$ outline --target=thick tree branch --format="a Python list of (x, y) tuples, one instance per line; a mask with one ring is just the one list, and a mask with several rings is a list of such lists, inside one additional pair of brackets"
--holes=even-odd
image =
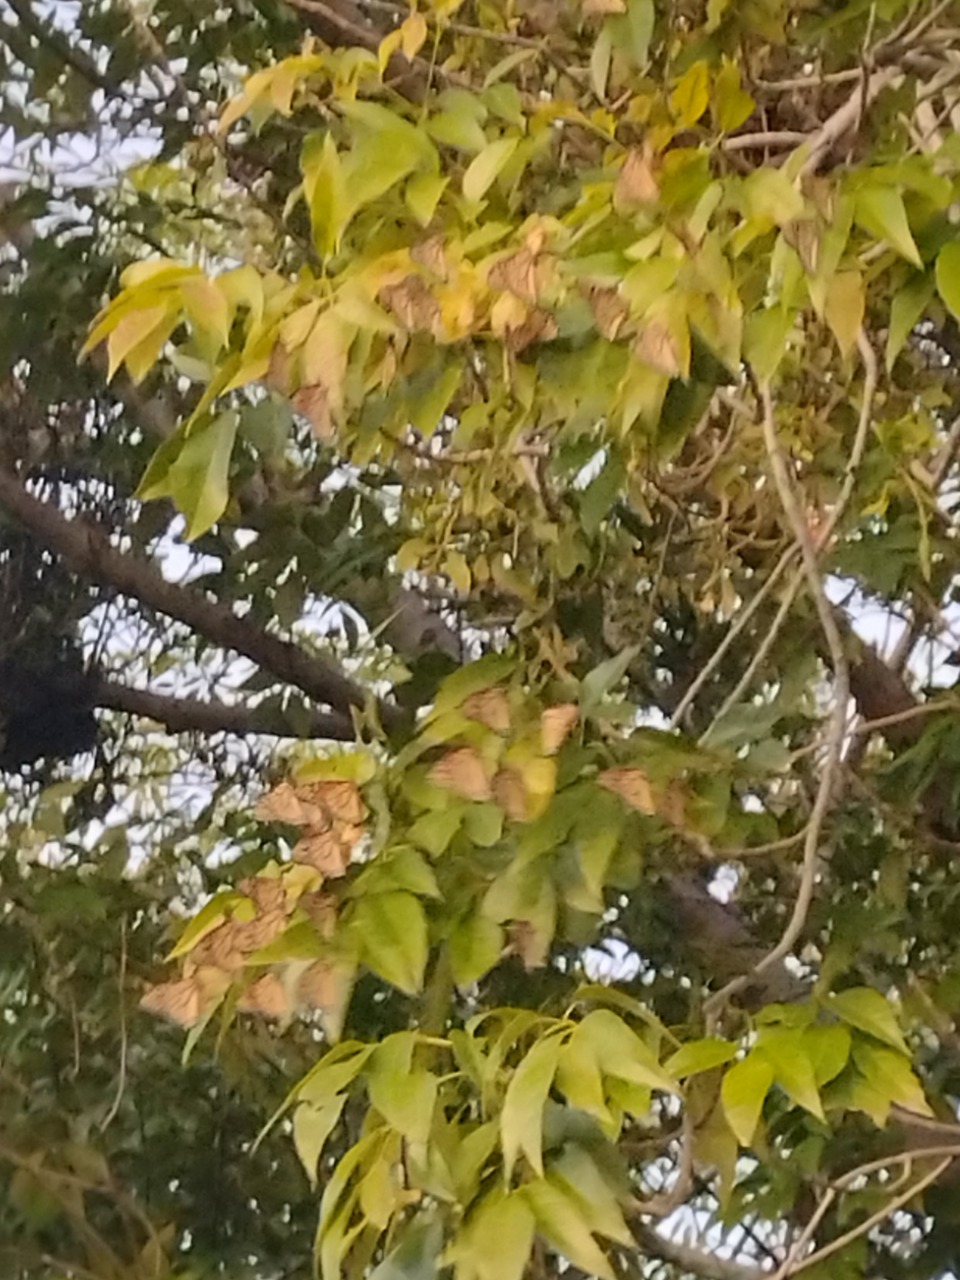
[(221, 702), (162, 695), (146, 690), (136, 689), (107, 679), (99, 679), (92, 685), (91, 695), (93, 706), (144, 717), (162, 724), (171, 733), (196, 732), (206, 734), (226, 733), (241, 736), (260, 734), (281, 737), (351, 741), (357, 736), (351, 718), (336, 712), (313, 712), (303, 726), (295, 729), (282, 713), (268, 707), (245, 707)]
[(760, 1280), (769, 1274), (761, 1268), (725, 1259), (712, 1252), (707, 1252), (685, 1244), (677, 1240), (668, 1239), (643, 1224), (634, 1224), (633, 1233), (639, 1246), (646, 1253), (674, 1265), (686, 1273), (700, 1277), (704, 1280)]
[[(195, 588), (169, 583), (155, 565), (133, 553), (117, 550), (100, 527), (80, 518), (69, 519), (54, 506), (31, 495), (14, 473), (0, 468), (0, 504), (46, 546), (60, 556), (72, 571), (108, 586), (192, 628), (212, 642), (247, 657), (280, 680), (295, 686), (312, 698), (348, 716), (352, 707), (363, 708), (370, 695), (329, 660), (309, 654), (292, 643), (271, 635), (247, 619), (236, 616), (228, 606), (210, 599)], [(383, 724), (399, 727), (404, 718), (396, 708), (384, 705), (380, 709)]]

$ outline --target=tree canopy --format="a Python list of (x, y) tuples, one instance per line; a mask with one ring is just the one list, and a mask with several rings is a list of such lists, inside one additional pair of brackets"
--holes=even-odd
[(960, 484), (960, 4), (947, 0), (283, 0), (7, 1), (0, 23), (0, 561), (0, 769), (4, 769), (0, 887), (0, 1267), (19, 1280), (293, 1280), (701, 1277), (705, 1280), (949, 1276), (959, 1269), (960, 1039), (960, 785), (957, 489)]

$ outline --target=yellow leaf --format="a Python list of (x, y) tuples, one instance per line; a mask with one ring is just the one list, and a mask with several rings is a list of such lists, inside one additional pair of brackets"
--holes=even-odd
[(169, 303), (161, 303), (154, 306), (129, 312), (120, 319), (108, 338), (108, 381), (112, 380), (117, 370), (131, 352), (143, 342), (157, 329), (167, 321), (170, 314)]
[(167, 320), (156, 328), (143, 340), (127, 353), (125, 361), (129, 373), (134, 383), (139, 384), (156, 363), (165, 345), (179, 322), (179, 314), (175, 311)]
[(211, 335), (223, 346), (228, 345), (231, 323), (231, 308), (225, 296), (214, 281), (202, 275), (182, 281), (180, 291), (186, 313), (193, 324)]
[(462, 189), (465, 198), (472, 201), (478, 201), (482, 199), (514, 153), (520, 138), (508, 137), (489, 143), (472, 161), (463, 176)]
[(283, 321), (280, 327), (280, 339), (283, 345), (288, 351), (292, 351), (304, 343), (312, 328), (320, 308), (319, 300), (313, 299), (295, 311)]
[(255, 104), (260, 97), (269, 91), (271, 81), (276, 73), (276, 67), (268, 67), (253, 74), (246, 82), (242, 93), (228, 102), (222, 113), (217, 131), (222, 135)]
[(468, 563), (462, 553), (452, 549), (446, 555), (443, 562), (443, 570), (450, 579), (457, 591), (461, 594), (468, 594), (471, 587), (472, 577)]
[(670, 95), (669, 104), (679, 124), (685, 127), (690, 126), (698, 121), (708, 107), (710, 86), (708, 64), (702, 60), (691, 65)]
[(412, 61), (423, 46), (427, 37), (427, 21), (421, 13), (414, 11), (404, 20), (399, 29), (401, 37), (401, 48), (408, 60)]
[(265, 304), (263, 280), (259, 273), (249, 264), (226, 272), (217, 278), (217, 285), (230, 305), (236, 310), (242, 306), (248, 308), (251, 326), (258, 325), (262, 318)]
[(153, 259), (132, 264), (124, 270), (120, 278), (120, 283), (124, 289), (133, 289), (148, 282), (157, 287), (161, 287), (174, 284), (185, 278), (202, 274), (199, 268), (186, 266), (163, 259)]
[(865, 309), (865, 294), (862, 277), (859, 272), (849, 271), (835, 274), (827, 285), (824, 312), (826, 321), (837, 341), (841, 354), (845, 358), (850, 354), (856, 344), (863, 320)]
[(322, 385), (327, 393), (331, 410), (336, 414), (343, 408), (344, 390), (350, 348), (356, 333), (355, 327), (346, 323), (336, 311), (328, 310), (317, 319), (304, 345), (302, 356), (302, 365), (304, 377), (308, 383)]
[(379, 74), (382, 78), (391, 58), (399, 49), (403, 38), (401, 28), (396, 28), (384, 37), (379, 44), (377, 53)]

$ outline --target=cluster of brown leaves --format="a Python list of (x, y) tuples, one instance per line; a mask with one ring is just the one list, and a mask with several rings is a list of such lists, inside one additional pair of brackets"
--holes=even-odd
[[(536, 811), (532, 773), (554, 775), (553, 767), (532, 771), (530, 776), (512, 765), (496, 767), (488, 763), (476, 748), (466, 746), (450, 749), (432, 766), (430, 780), (464, 799), (476, 802), (495, 801), (513, 821), (527, 821)], [(508, 734), (513, 727), (509, 700), (503, 688), (492, 688), (477, 692), (466, 699), (461, 708), (464, 715), (502, 735)], [(565, 704), (545, 710), (540, 719), (540, 748), (544, 757), (553, 756), (560, 748), (577, 722), (579, 711), (574, 704)]]
[[(182, 979), (152, 986), (141, 999), (141, 1007), (185, 1027), (194, 1026), (213, 1011), (260, 950), (282, 936), (297, 909), (305, 913), (321, 937), (329, 941), (336, 930), (336, 905), (333, 897), (316, 889), (307, 889), (302, 881), (255, 875), (242, 880), (237, 887), (250, 906), (229, 911), (218, 925), (199, 939), (185, 961)], [(255, 815), (263, 820), (285, 822), (303, 829), (292, 857), (328, 878), (343, 876), (357, 842), (362, 838), (367, 811), (356, 784), (344, 779), (301, 784), (281, 783), (259, 801)], [(353, 968), (331, 954), (332, 958), (279, 964), (249, 985), (238, 1001), (238, 1009), (284, 1020), (305, 1006), (319, 1009), (330, 1027), (338, 1027), (352, 981)]]
[[(231, 985), (242, 980), (244, 968), (254, 961), (254, 953), (278, 938), (288, 926), (295, 911), (299, 909), (313, 922), (320, 936), (330, 941), (336, 926), (336, 903), (330, 895), (314, 890), (303, 891), (302, 884), (274, 877), (256, 876), (242, 880), (237, 888), (253, 906), (252, 918), (234, 909), (193, 947), (185, 961), (182, 979), (152, 986), (141, 1000), (141, 1008), (186, 1027), (194, 1026), (216, 1008)], [(237, 1008), (277, 1019), (288, 1019), (300, 1008), (313, 1006), (328, 1016), (340, 1016), (348, 991), (342, 965), (331, 959), (281, 964), (256, 979), (241, 995)]]
[(600, 786), (618, 796), (633, 809), (650, 816), (656, 816), (671, 825), (682, 829), (685, 825), (686, 811), (683, 786), (679, 779), (672, 780), (662, 791), (655, 792), (646, 773), (640, 768), (627, 766), (608, 769), (599, 775), (597, 780)]
[(302, 828), (302, 834), (293, 851), (293, 860), (313, 867), (328, 879), (342, 876), (351, 860), (354, 848), (363, 836), (367, 810), (356, 784), (347, 780), (327, 780), (294, 785), (284, 781), (260, 800), (255, 812), (257, 817), (266, 821), (278, 821)]

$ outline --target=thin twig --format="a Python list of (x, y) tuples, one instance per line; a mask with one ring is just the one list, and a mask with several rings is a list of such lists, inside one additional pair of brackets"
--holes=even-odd
[(100, 1126), (101, 1132), (107, 1128), (119, 1112), (126, 1085), (127, 1067), (128, 1033), (126, 1013), (125, 984), (128, 956), (127, 933), (127, 918), (125, 913), (121, 919), (121, 945), (118, 975), (118, 1009), (120, 1021), (120, 1045), (118, 1079), (116, 1092), (113, 1101)]
[[(951, 1164), (955, 1156), (951, 1155), (942, 1160), (930, 1171), (865, 1220), (814, 1252), (792, 1267), (784, 1276), (797, 1274), (820, 1262), (846, 1247), (855, 1240), (867, 1234), (899, 1209), (903, 1207), (939, 1178)], [(776, 1280), (784, 1280), (778, 1276)]]
[[(807, 581), (828, 647), (834, 672), (834, 708), (827, 732), (824, 764), (805, 837), (800, 883), (790, 918), (778, 943), (759, 961), (750, 974), (741, 975), (725, 985), (706, 1002), (705, 1015), (711, 1023), (728, 999), (747, 984), (751, 977), (760, 975), (779, 963), (789, 954), (802, 932), (812, 900), (819, 863), (821, 831), (832, 803), (841, 765), (850, 693), (849, 667), (837, 623), (823, 587), (818, 560), (818, 547), (808, 527), (796, 495), (776, 429), (774, 406), (768, 384), (760, 388), (763, 411), (763, 432), (772, 474), (787, 520), (800, 551)], [(870, 418), (866, 388), (861, 423)], [(828, 524), (835, 524), (840, 512), (839, 504)], [(824, 542), (832, 530), (827, 528), (820, 537)]]
[(797, 548), (791, 545), (781, 556), (763, 585), (734, 621), (716, 649), (707, 661), (680, 701), (670, 721), (669, 728), (674, 729), (679, 726), (685, 713), (707, 682), (714, 674), (729, 650), (748, 625), (757, 611), (770, 594), (796, 556)]

